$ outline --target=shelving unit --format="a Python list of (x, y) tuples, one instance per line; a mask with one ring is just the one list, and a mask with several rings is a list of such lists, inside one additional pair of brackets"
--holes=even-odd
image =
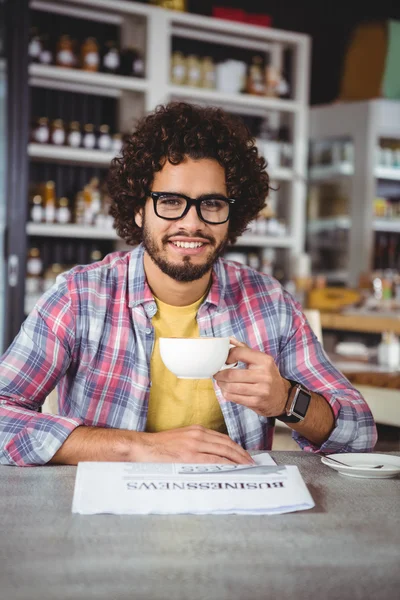
[[(290, 168), (277, 166), (268, 170), (272, 184), (278, 183), (280, 189), (278, 203), (283, 209), (288, 233), (284, 236), (260, 235), (246, 233), (236, 242), (236, 246), (247, 249), (254, 248), (261, 256), (272, 248), (280, 252), (289, 277), (292, 257), (303, 250), (305, 237), (305, 209), (307, 170), (307, 151), (309, 66), (310, 45), (308, 36), (304, 35), (191, 14), (164, 10), (156, 7), (123, 0), (115, 0), (111, 3), (107, 0), (31, 0), (30, 9), (115, 26), (120, 30), (121, 46), (135, 45), (145, 56), (145, 79), (34, 64), (29, 65), (29, 85), (33, 87), (115, 99), (118, 104), (118, 131), (131, 131), (136, 120), (159, 105), (172, 100), (179, 100), (221, 107), (229, 112), (249, 117), (273, 117), (274, 124), (289, 123), (293, 141), (293, 164)], [(291, 51), (293, 68), (291, 99), (284, 99), (246, 94), (230, 94), (219, 91), (170, 84), (170, 58), (174, 39), (191, 40), (246, 50), (269, 55), (270, 63), (278, 69), (282, 68), (285, 51)], [(59, 168), (80, 167), (108, 169), (113, 153), (31, 143), (28, 147), (28, 157), (33, 162), (59, 166)], [(27, 236), (35, 238), (69, 240), (107, 240), (118, 245), (118, 238), (114, 230), (76, 225), (40, 224), (29, 222), (26, 226)]]
[(310, 108), (310, 144), (323, 141), (333, 144), (342, 139), (352, 140), (354, 151), (354, 162), (341, 162), (331, 165), (311, 165), (309, 172), (309, 180), (310, 190), (317, 186), (334, 182), (339, 183), (346, 187), (350, 202), (348, 214), (316, 219), (310, 219), (307, 225), (307, 238), (309, 247), (318, 248), (318, 244), (325, 246), (328, 241), (317, 240), (314, 236), (343, 229), (347, 230), (348, 248), (335, 248), (336, 253), (348, 252), (348, 263), (346, 268), (335, 269), (331, 275), (342, 274), (341, 282), (353, 286), (358, 285), (360, 275), (372, 270), (375, 250), (375, 232), (389, 232), (400, 235), (400, 220), (395, 218), (389, 219), (375, 218), (373, 212), (373, 202), (382, 186), (394, 188), (400, 193), (400, 168), (377, 165), (377, 150), (380, 138), (400, 139), (400, 101), (374, 100), (369, 101), (337, 104)]

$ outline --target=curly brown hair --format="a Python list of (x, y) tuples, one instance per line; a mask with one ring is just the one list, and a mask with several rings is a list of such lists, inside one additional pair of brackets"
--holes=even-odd
[(269, 179), (264, 158), (259, 155), (253, 139), (248, 129), (241, 120), (228, 114), (219, 108), (198, 106), (180, 102), (173, 102), (166, 105), (158, 106), (155, 111), (140, 120), (134, 133), (126, 140), (121, 155), (112, 161), (108, 181), (108, 187), (113, 201), (110, 211), (115, 220), (114, 225), (118, 234), (127, 244), (135, 245), (142, 240), (142, 231), (136, 224), (134, 218), (138, 210), (143, 207), (151, 189), (155, 172), (161, 170), (167, 159), (173, 164), (179, 164), (187, 157), (194, 159), (215, 159), (225, 170), (228, 195), (236, 200), (229, 222), (228, 239), (232, 244), (244, 232), (249, 222), (255, 218), (264, 206), (269, 189)]

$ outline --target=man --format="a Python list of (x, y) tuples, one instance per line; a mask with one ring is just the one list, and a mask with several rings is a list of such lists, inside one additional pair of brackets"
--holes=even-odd
[[(99, 263), (77, 267), (59, 277), (56, 285), (42, 297), (0, 363), (0, 463), (22, 465), (52, 463), (75, 464), (79, 461), (94, 460), (251, 463), (250, 450), (271, 449), (274, 418), (286, 419), (302, 449), (315, 452), (370, 451), (377, 440), (373, 418), (363, 398), (329, 362), (297, 304), (275, 279), (220, 257), (229, 242), (233, 243), (263, 206), (268, 192), (268, 175), (246, 127), (220, 110), (175, 103), (160, 108), (141, 121), (110, 170), (110, 189), (114, 202), (112, 210), (118, 234), (130, 244), (141, 242), (132, 252), (111, 254)], [(239, 361), (239, 368), (220, 371), (212, 381), (178, 380), (161, 362), (158, 346), (159, 336), (230, 336), (235, 346), (230, 352), (229, 362)], [(36, 412), (47, 396), (58, 383), (59, 416)]]

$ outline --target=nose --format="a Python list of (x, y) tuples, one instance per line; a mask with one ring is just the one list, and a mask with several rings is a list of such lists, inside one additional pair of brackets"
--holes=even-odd
[(193, 230), (194, 231), (204, 227), (205, 223), (200, 219), (197, 213), (195, 205), (192, 205), (187, 214), (183, 218), (178, 221), (183, 227), (189, 230)]

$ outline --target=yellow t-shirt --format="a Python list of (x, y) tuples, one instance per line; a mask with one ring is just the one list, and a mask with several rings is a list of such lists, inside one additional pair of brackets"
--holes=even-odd
[(193, 425), (201, 425), (207, 428), (225, 433), (227, 432), (225, 423), (212, 383), (212, 379), (200, 380), (180, 379), (167, 369), (161, 359), (159, 349), (159, 337), (199, 337), (199, 332), (196, 315), (203, 298), (188, 306), (179, 307), (169, 305), (155, 298), (158, 310), (152, 321), (155, 332), (155, 342), (151, 359), (150, 368), (152, 385), (151, 387), (146, 428), (146, 432), (158, 432)]

